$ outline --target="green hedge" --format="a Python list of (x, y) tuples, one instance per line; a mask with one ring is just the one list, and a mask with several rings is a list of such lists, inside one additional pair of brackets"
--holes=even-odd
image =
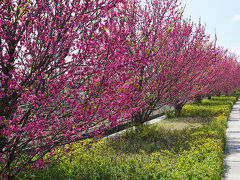
[(240, 92), (238, 91), (234, 93), (233, 96), (237, 98), (239, 98), (240, 96)]
[(234, 102), (229, 100), (224, 101), (220, 100), (215, 100), (203, 99), (201, 102), (202, 105), (229, 105), (231, 109), (231, 107), (234, 105)]
[[(64, 147), (74, 149), (74, 151), (66, 152), (60, 148), (54, 151), (57, 155), (54, 157), (53, 164), (42, 170), (25, 172), (21, 172), (16, 179), (54, 179), (58, 180), (65, 179), (80, 179), (97, 180), (106, 179), (110, 180), (127, 179), (182, 179), (221, 179), (223, 174), (223, 167), (222, 163), (224, 158), (225, 136), (228, 116), (230, 112), (230, 103), (226, 103), (227, 105), (212, 105), (217, 101), (222, 101), (229, 102), (229, 98), (223, 97), (218, 98), (213, 97), (211, 101), (211, 105), (185, 105), (180, 113), (184, 116), (203, 117), (207, 117), (211, 119), (208, 124), (204, 123), (196, 128), (192, 128), (180, 130), (168, 130), (152, 125), (144, 126), (137, 130), (126, 131), (120, 138), (104, 141), (102, 140), (89, 146), (89, 140), (85, 140), (81, 142), (72, 144)], [(231, 102), (236, 100), (231, 97)], [(206, 104), (210, 102), (205, 100)]]
[[(176, 133), (170, 131), (167, 133), (162, 132), (162, 129), (157, 129), (153, 126), (143, 127), (143, 132), (139, 134), (139, 133), (133, 130), (125, 134), (122, 139), (116, 139), (112, 142), (120, 146), (118, 147), (112, 146), (111, 142), (101, 141), (90, 146), (84, 146), (80, 143), (76, 143), (71, 145), (74, 151), (68, 153), (64, 152), (59, 148), (59, 155), (55, 157), (56, 161), (50, 166), (43, 170), (34, 171), (23, 174), (17, 178), (22, 179), (32, 178), (33, 179), (54, 179), (58, 180), (65, 179), (81, 179), (96, 180), (107, 179), (111, 180), (126, 179), (198, 179), (221, 179), (223, 172), (223, 168), (222, 164), (224, 156), (223, 150), (224, 146), (225, 131), (227, 122), (227, 116), (221, 115), (215, 118), (209, 126), (203, 126), (193, 129), (186, 129)], [(118, 150), (126, 140), (124, 137), (127, 138), (132, 137), (136, 142), (141, 136), (143, 141), (147, 140), (147, 138), (152, 138), (152, 143), (156, 142), (158, 137), (162, 137), (169, 136), (162, 143), (169, 143), (168, 140), (175, 141), (176, 145), (183, 146), (177, 151), (173, 150), (171, 146), (167, 145), (168, 149), (163, 150), (160, 147), (158, 151), (148, 152), (139, 148), (139, 152), (125, 153)], [(134, 144), (129, 144), (129, 149), (135, 146)], [(147, 141), (146, 144), (151, 145)]]
[(234, 104), (237, 100), (237, 98), (235, 97), (219, 96), (221, 97), (213, 96), (212, 95), (211, 100), (224, 101), (232, 101)]
[(199, 117), (206, 117), (211, 116), (209, 117), (220, 115), (218, 114), (223, 114), (227, 116), (228, 116), (231, 110), (231, 107), (228, 105), (222, 105), (212, 106), (196, 105), (192, 104), (194, 105), (187, 105), (183, 106), (182, 111), (181, 109), (181, 114), (182, 116)]
[(88, 153), (82, 154), (81, 161), (63, 162), (59, 163), (48, 168), (47, 171), (32, 176), (31, 178), (44, 179), (54, 179), (58, 180), (65, 179), (86, 179), (90, 180), (115, 179), (115, 180), (122, 179), (147, 179), (151, 180), (158, 179), (201, 179), (208, 178), (221, 179), (222, 174), (218, 172), (222, 172), (221, 159), (218, 154), (222, 151), (218, 148), (220, 142), (206, 139), (207, 142), (193, 148), (189, 151), (186, 151), (178, 155), (173, 154), (167, 151), (165, 152), (158, 152), (148, 155), (144, 152), (129, 158), (125, 155), (125, 156), (118, 157), (112, 154), (105, 154), (110, 157), (103, 156), (96, 153)]

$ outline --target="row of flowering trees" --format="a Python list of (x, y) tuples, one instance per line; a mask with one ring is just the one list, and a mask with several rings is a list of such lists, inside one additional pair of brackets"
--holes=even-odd
[(240, 66), (235, 55), (220, 47), (206, 35), (204, 27), (200, 24), (196, 25), (189, 19), (184, 19), (182, 15), (183, 11), (178, 0), (151, 0), (143, 5), (136, 0), (38, 0), (2, 0), (0, 4), (0, 144), (0, 172), (2, 177), (11, 179), (19, 172), (28, 168), (36, 169), (44, 167), (48, 162), (42, 157), (58, 146), (80, 140), (84, 138), (98, 136), (103, 130), (114, 127), (126, 119), (131, 119), (136, 123), (142, 123), (147, 120), (154, 110), (166, 104), (174, 105), (178, 111), (186, 102), (195, 98), (219, 94), (228, 94), (234, 91), (240, 84)]

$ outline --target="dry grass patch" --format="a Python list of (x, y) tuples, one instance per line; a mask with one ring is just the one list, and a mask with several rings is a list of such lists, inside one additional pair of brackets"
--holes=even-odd
[(176, 118), (166, 119), (161, 121), (155, 124), (158, 125), (156, 126), (162, 127), (169, 130), (182, 130), (188, 128), (195, 128), (200, 127), (203, 122), (205, 122), (205, 119), (190, 117), (178, 117), (180, 118)]

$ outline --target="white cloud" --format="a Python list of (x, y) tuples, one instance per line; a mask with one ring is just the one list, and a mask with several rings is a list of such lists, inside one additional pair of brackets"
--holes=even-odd
[(232, 22), (236, 22), (240, 21), (240, 14), (235, 14), (237, 15), (234, 15), (231, 19)]

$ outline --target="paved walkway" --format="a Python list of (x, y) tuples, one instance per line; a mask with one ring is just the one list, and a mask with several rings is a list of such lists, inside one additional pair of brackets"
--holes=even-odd
[(225, 180), (240, 180), (240, 101), (239, 99), (235, 105), (234, 105), (228, 120), (228, 127), (226, 133), (227, 138), (226, 145), (226, 157), (224, 161), (225, 170), (225, 174), (223, 178)]

